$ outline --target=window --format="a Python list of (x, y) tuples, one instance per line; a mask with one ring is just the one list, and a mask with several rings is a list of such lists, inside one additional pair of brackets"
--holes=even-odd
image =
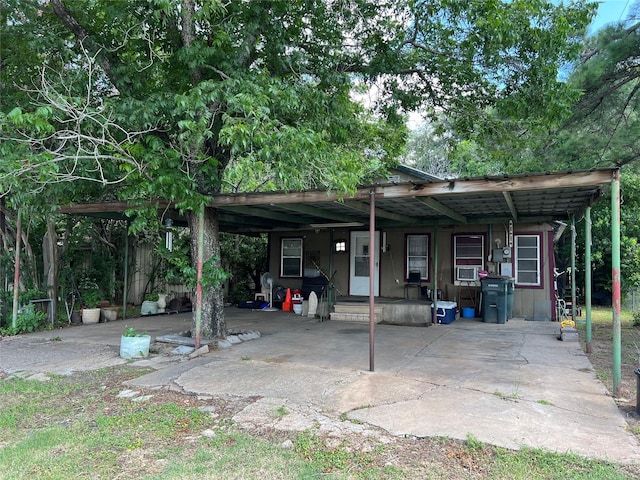
[(334, 252), (339, 253), (345, 253), (346, 251), (346, 240), (336, 240), (334, 243)]
[(454, 235), (454, 245), (453, 249), (454, 255), (454, 259), (453, 263), (454, 269), (454, 279), (459, 267), (477, 267), (480, 271), (483, 267), (484, 263), (484, 235)]
[(281, 277), (302, 277), (303, 244), (302, 238), (285, 238), (281, 240)]
[(410, 271), (419, 271), (421, 279), (426, 280), (428, 279), (428, 271), (429, 239), (427, 235), (407, 235), (406, 240), (407, 244), (406, 248), (407, 256), (406, 266), (407, 278)]
[(540, 259), (540, 235), (515, 235), (515, 282), (520, 285), (541, 286)]

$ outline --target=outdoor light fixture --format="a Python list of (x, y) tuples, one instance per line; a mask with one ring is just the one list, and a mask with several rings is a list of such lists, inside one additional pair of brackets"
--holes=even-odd
[(346, 252), (346, 240), (338, 240), (334, 242), (334, 251), (337, 253), (342, 253)]
[(172, 250), (172, 246), (173, 234), (171, 228), (173, 223), (172, 219), (168, 218), (165, 221), (165, 225), (167, 229), (166, 233), (165, 234), (165, 246), (167, 250), (171, 252)]
[(326, 228), (357, 227), (361, 227), (365, 225), (360, 222), (337, 222), (335, 223), (318, 223), (310, 224), (310, 227), (316, 229)]

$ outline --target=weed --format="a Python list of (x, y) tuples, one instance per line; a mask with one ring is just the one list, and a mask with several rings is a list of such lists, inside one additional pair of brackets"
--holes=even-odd
[(636, 435), (640, 436), (640, 426), (632, 426), (634, 427), (629, 427), (629, 429), (628, 430), (635, 435)]
[(484, 443), (479, 440), (472, 434), (468, 433), (466, 437), (466, 441), (465, 444), (466, 448), (468, 451), (477, 452), (481, 451), (484, 447)]
[(511, 398), (514, 399), (519, 399), (519, 389), (520, 383), (518, 382), (516, 382), (514, 388), (513, 393), (512, 391)]
[(632, 325), (635, 326), (640, 326), (640, 309), (636, 310), (635, 309), (632, 313)]
[(553, 403), (550, 402), (546, 400), (542, 399), (541, 399), (536, 402), (537, 403), (543, 405), (553, 406)]
[(280, 406), (276, 411), (276, 416), (279, 418), (284, 417), (284, 416), (289, 414), (290, 413), (284, 406)]
[(311, 462), (324, 472), (328, 473), (336, 471), (343, 471), (355, 468), (365, 469), (373, 464), (373, 458), (369, 455), (359, 452), (352, 452), (347, 450), (348, 445), (344, 442), (339, 446), (332, 448), (328, 448), (324, 443), (322, 439), (308, 431), (299, 434), (294, 445), (294, 450), (306, 460)]
[(49, 339), (49, 341), (54, 342), (58, 342), (62, 341), (61, 337), (57, 336), (55, 337), (53, 337)]
[(243, 356), (242, 355), (241, 360), (246, 361), (248, 361), (252, 358), (248, 356)]

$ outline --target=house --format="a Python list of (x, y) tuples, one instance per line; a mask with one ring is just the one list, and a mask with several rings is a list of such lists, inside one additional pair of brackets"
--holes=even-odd
[[(276, 285), (301, 290), (310, 277), (320, 275), (331, 280), (338, 300), (366, 299), (369, 294), (369, 258), (373, 255), (373, 294), (381, 305), (394, 305), (393, 299), (418, 298), (423, 300), (436, 290), (441, 294), (438, 298), (457, 302), (459, 306), (473, 308), (478, 312), (481, 306), (480, 276), (484, 273), (514, 278), (513, 315), (532, 320), (553, 320), (556, 315), (556, 297), (554, 271), (554, 234), (559, 222), (578, 217), (601, 196), (603, 186), (611, 183), (617, 169), (477, 178), (439, 179), (407, 167), (399, 167), (386, 181), (360, 188), (353, 197), (341, 199), (334, 193), (322, 191), (262, 193), (218, 196), (211, 202), (220, 209), (222, 224), (228, 214), (230, 221), (243, 226), (236, 231), (256, 230), (269, 232), (269, 267)], [(383, 307), (382, 319), (393, 323), (420, 322), (429, 316), (430, 302), (424, 301), (421, 310), (407, 307), (397, 313), (401, 318), (394, 318), (392, 306)], [(411, 271), (419, 273), (418, 288), (406, 288)], [(260, 221), (268, 220), (269, 228), (260, 227)]]
[[(373, 268), (373, 297), (383, 308), (376, 313), (378, 320), (403, 323), (427, 322), (430, 310), (430, 297), (438, 291), (438, 299), (458, 302), (458, 306), (473, 308), (477, 314), (481, 306), (480, 277), (483, 273), (514, 278), (513, 315), (532, 320), (554, 320), (556, 309), (553, 243), (557, 222), (579, 218), (602, 194), (604, 189), (620, 172), (616, 169), (474, 178), (440, 179), (401, 165), (384, 181), (360, 187), (352, 196), (342, 198), (337, 192), (318, 191), (224, 194), (213, 196), (209, 206), (217, 209), (221, 231), (249, 234), (269, 233), (269, 268), (276, 285), (299, 290), (314, 277), (330, 278), (333, 287), (331, 304), (369, 298), (369, 267)], [(102, 210), (125, 207), (101, 205)], [(406, 305), (401, 310), (393, 306)]]

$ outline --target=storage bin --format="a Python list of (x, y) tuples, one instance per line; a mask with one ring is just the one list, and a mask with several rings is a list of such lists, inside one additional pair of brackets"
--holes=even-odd
[(462, 315), (460, 315), (464, 318), (475, 318), (475, 309), (473, 308), (468, 307), (464, 307), (460, 310), (462, 311)]

